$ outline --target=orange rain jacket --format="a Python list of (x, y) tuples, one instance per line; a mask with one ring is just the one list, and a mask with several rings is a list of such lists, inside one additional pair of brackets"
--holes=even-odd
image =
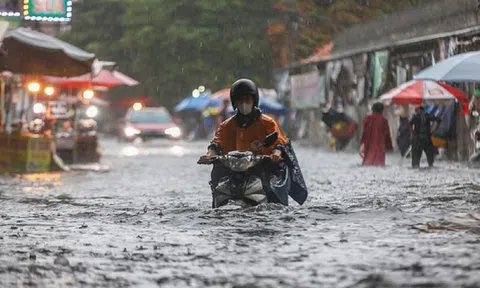
[[(214, 150), (219, 149), (224, 155), (233, 150), (250, 151), (257, 155), (270, 155), (275, 148), (279, 146), (283, 146), (288, 145), (289, 141), (282, 131), (277, 123), (270, 117), (263, 114), (253, 124), (245, 128), (238, 127), (234, 116), (223, 122), (217, 130), (209, 148)], [(274, 145), (258, 149), (258, 147), (263, 141), (267, 135), (275, 131), (278, 131), (278, 138)]]

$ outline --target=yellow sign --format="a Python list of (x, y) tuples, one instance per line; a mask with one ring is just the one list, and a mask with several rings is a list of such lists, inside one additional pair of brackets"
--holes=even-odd
[(54, 139), (48, 138), (37, 138), (24, 136), (10, 135), (0, 135), (0, 173), (38, 173), (50, 171), (51, 153), (51, 144)]
[(14, 157), (15, 151), (9, 147), (9, 137), (6, 135), (0, 134), (0, 173), (6, 173), (11, 172), (12, 166), (12, 160)]

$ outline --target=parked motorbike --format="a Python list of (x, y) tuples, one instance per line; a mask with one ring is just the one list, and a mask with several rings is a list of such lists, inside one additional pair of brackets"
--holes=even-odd
[[(270, 159), (268, 155), (256, 156), (250, 151), (231, 151), (226, 155), (213, 157), (207, 160), (200, 160), (196, 163), (205, 165), (212, 164), (221, 165), (230, 170), (229, 175), (222, 178), (219, 182), (217, 186), (212, 189), (212, 208), (217, 208), (225, 205), (231, 201), (238, 205), (245, 207), (255, 206), (264, 203), (268, 202), (267, 194), (262, 184), (262, 180), (259, 176), (252, 173), (252, 169)], [(268, 147), (273, 145), (276, 141), (279, 133), (275, 132), (267, 135), (261, 147)]]

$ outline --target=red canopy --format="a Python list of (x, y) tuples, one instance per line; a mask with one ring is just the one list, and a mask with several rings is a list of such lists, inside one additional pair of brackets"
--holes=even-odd
[(468, 96), (462, 92), (446, 84), (439, 82), (424, 80), (412, 80), (401, 85), (389, 91), (380, 97), (381, 102), (391, 103), (400, 105), (419, 104), (426, 100), (454, 100), (456, 99), (461, 102), (468, 101)]
[(59, 85), (65, 87), (73, 87), (100, 86), (110, 88), (122, 85), (133, 86), (138, 85), (139, 82), (118, 71), (101, 70), (100, 73), (95, 76), (91, 79), (91, 73), (84, 74), (80, 76), (74, 77), (59, 77), (45, 76), (44, 80), (52, 84)]
[(462, 104), (463, 108), (460, 112), (464, 114), (468, 112), (468, 96), (455, 88), (441, 82), (425, 80), (411, 80), (389, 91), (380, 97), (380, 100), (388, 104), (392, 103), (399, 105), (418, 105), (425, 101), (456, 100)]

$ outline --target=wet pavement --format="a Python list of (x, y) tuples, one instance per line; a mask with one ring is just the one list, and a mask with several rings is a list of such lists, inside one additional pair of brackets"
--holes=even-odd
[[(462, 164), (440, 162), (435, 169), (412, 170), (407, 163), (391, 157), (386, 168), (361, 168), (358, 154), (332, 153), (316, 149), (295, 147), (311, 194), (306, 204), (283, 207), (271, 204), (249, 209), (228, 207), (212, 211), (208, 183), (209, 167), (195, 165), (199, 155), (205, 151), (205, 143), (192, 143), (159, 141), (140, 144), (127, 144), (105, 139), (103, 145), (105, 152), (102, 163), (109, 166), (111, 170), (85, 171), (32, 175), (20, 177), (0, 176), (0, 287), (306, 287), (480, 287), (480, 225), (475, 221), (480, 205), (480, 171), (467, 168)], [(468, 217), (470, 225), (461, 224)]]

